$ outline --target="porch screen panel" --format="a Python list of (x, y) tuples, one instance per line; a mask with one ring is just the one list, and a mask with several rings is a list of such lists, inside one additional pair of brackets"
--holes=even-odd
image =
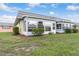
[(36, 28), (36, 25), (34, 24), (29, 24), (28, 22), (28, 31), (31, 32), (33, 28)]

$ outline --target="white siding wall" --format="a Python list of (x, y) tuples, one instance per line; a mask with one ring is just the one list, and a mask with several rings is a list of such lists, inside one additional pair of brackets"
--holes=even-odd
[(71, 28), (71, 24), (69, 23), (64, 23), (64, 27), (65, 27), (68, 28), (66, 27)]
[(71, 24), (71, 29), (73, 29), (73, 26), (76, 24)]
[(26, 27), (26, 31), (25, 31), (22, 33), (20, 34), (28, 36), (28, 18), (26, 18), (22, 21), (26, 21), (26, 25), (25, 23)]

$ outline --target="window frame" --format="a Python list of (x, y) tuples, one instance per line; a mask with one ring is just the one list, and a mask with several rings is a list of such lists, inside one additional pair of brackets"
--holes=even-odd
[[(51, 26), (45, 26), (45, 30), (46, 31), (51, 31)], [(46, 28), (47, 27), (49, 27), (49, 29)]]
[[(32, 30), (33, 28), (36, 28), (36, 25), (35, 24), (29, 24), (29, 22), (28, 22), (28, 32), (32, 32)], [(32, 27), (30, 27), (32, 25)], [(34, 27), (33, 26), (34, 25)], [(29, 25), (30, 25), (30, 26)], [(29, 29), (30, 28), (30, 29)]]
[(56, 24), (54, 22), (53, 24), (53, 30), (57, 29), (56, 28)]

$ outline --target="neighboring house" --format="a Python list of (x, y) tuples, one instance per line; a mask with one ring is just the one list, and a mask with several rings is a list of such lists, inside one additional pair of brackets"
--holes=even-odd
[(64, 33), (64, 29), (70, 28), (71, 29), (74, 27), (72, 26), (76, 24), (68, 21), (65, 21), (65, 19), (58, 18), (56, 17), (46, 16), (38, 14), (32, 13), (27, 12), (19, 11), (18, 16), (17, 14), (16, 20), (14, 24), (14, 26), (20, 27), (19, 28), (19, 30), (20, 34), (27, 35), (27, 36), (32, 35), (34, 35), (32, 33), (32, 29), (35, 28), (39, 27), (38, 26), (38, 23), (42, 23), (44, 27), (44, 33), (42, 34), (48, 34), (50, 32), (55, 34), (58, 33)]
[(0, 22), (0, 32), (12, 32), (13, 24), (9, 23)]

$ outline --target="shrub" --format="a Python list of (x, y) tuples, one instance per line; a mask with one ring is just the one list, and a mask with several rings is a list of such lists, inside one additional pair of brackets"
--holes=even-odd
[(14, 35), (18, 35), (19, 33), (19, 28), (17, 27), (13, 27), (13, 33)]
[(72, 33), (72, 30), (70, 29), (65, 29), (65, 33)]
[(42, 34), (44, 31), (44, 29), (42, 28), (33, 28), (32, 31), (33, 34), (36, 35), (42, 35)]
[(47, 34), (52, 35), (52, 33), (50, 32)]
[(78, 29), (72, 29), (73, 33), (77, 33), (78, 31)]

